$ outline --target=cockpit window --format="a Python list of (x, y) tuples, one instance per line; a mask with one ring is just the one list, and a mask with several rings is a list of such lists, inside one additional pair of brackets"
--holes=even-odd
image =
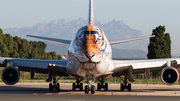
[(99, 34), (99, 32), (97, 31), (84, 31), (84, 34)]
[(104, 40), (100, 33), (97, 31), (84, 31), (80, 32), (81, 33), (77, 36), (76, 40), (79, 40), (79, 42), (84, 42), (85, 40), (84, 35), (95, 35), (95, 42), (98, 43), (102, 40)]

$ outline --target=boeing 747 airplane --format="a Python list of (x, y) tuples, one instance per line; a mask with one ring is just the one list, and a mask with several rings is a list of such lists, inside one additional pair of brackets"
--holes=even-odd
[[(1, 73), (2, 80), (5, 84), (12, 85), (18, 82), (20, 76), (19, 71), (25, 71), (30, 72), (32, 79), (35, 73), (39, 73), (48, 74), (47, 82), (53, 81), (54, 82), (49, 84), (49, 90), (51, 91), (55, 89), (58, 91), (60, 88), (60, 84), (56, 82), (60, 79), (56, 79), (56, 76), (66, 76), (70, 75), (76, 79), (76, 83), (72, 83), (72, 90), (77, 90), (75, 89), (83, 90), (83, 84), (79, 82), (83, 80), (87, 80), (87, 84), (84, 89), (87, 95), (90, 91), (93, 95), (95, 92), (95, 87), (92, 82), (97, 79), (100, 83), (97, 84), (97, 90), (103, 90), (108, 91), (108, 84), (104, 82), (104, 78), (105, 78), (111, 75), (114, 77), (119, 77), (124, 76), (123, 82), (125, 82), (120, 85), (121, 87), (120, 91), (124, 91), (124, 88), (131, 92), (131, 84), (128, 84), (127, 81), (134, 82), (132, 75), (140, 73), (145, 73), (146, 77), (150, 79), (150, 72), (161, 71), (160, 77), (163, 83), (167, 85), (172, 85), (176, 83), (179, 79), (179, 73), (175, 67), (179, 67), (180, 62), (180, 58), (159, 59), (141, 60), (112, 60), (112, 50), (111, 45), (128, 42), (143, 39), (149, 38), (155, 36), (149, 36), (141, 37), (126, 39), (113, 40), (109, 41), (106, 37), (102, 29), (94, 25), (93, 1), (94, 0), (89, 0), (90, 4), (89, 9), (89, 24), (82, 27), (78, 30), (73, 40), (69, 40), (59, 39), (44, 37), (39, 36), (27, 35), (29, 37), (37, 38), (52, 41), (67, 44), (69, 45), (68, 56), (68, 60), (44, 60), (28, 59), (12, 58), (0, 57), (0, 67), (5, 67)], [(171, 64), (174, 64), (173, 67), (171, 67)], [(11, 66), (7, 66), (8, 63)], [(17, 65), (18, 69), (15, 67)]]

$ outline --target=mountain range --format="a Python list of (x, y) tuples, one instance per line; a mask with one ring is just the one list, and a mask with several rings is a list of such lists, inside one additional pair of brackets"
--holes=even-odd
[[(147, 52), (144, 51), (139, 49), (122, 49), (112, 48), (113, 58), (146, 58), (147, 56)], [(46, 42), (47, 46), (46, 51), (48, 52), (52, 51), (56, 51), (57, 54), (66, 55), (67, 55), (67, 50), (68, 52), (69, 45), (64, 44), (60, 44), (48, 42)]]
[[(15, 28), (5, 28), (3, 29), (4, 33), (8, 33), (12, 35), (13, 36), (17, 36), (30, 40), (38, 40), (26, 37), (26, 35), (33, 35), (49, 37), (65, 39), (72, 40), (78, 30), (78, 29), (87, 24), (88, 21), (81, 18), (79, 18), (71, 21), (68, 21), (64, 19), (60, 19), (51, 21), (49, 23), (45, 22), (39, 23), (31, 27)], [(129, 26), (123, 23), (123, 21), (119, 21), (113, 20), (107, 23), (104, 23), (104, 24), (96, 20), (95, 21), (95, 25), (96, 25), (102, 29), (105, 33), (108, 39), (111, 40), (127, 38), (131, 38), (140, 36), (144, 36), (142, 32), (141, 31), (130, 28)], [(116, 50), (115, 52), (116, 54), (121, 51), (121, 55), (122, 54), (126, 52), (127, 56), (128, 58), (128, 54), (133, 54), (132, 55), (132, 57), (136, 57), (145, 58), (147, 54), (147, 46), (149, 42), (147, 38), (146, 40), (142, 40), (125, 43), (121, 44), (113, 45), (113, 51)], [(47, 43), (47, 47), (46, 51), (49, 51), (53, 49), (58, 53), (59, 50), (61, 55), (65, 54), (61, 51), (65, 51), (65, 50), (60, 51), (61, 49), (66, 49), (69, 47), (66, 45), (59, 44), (59, 46), (57, 47), (57, 45), (55, 44), (53, 45), (52, 43), (46, 42)], [(144, 54), (144, 56), (142, 56), (141, 52), (142, 54), (142, 50)], [(129, 53), (127, 53), (128, 51), (124, 51), (126, 50), (130, 50), (129, 51)], [(114, 57), (119, 55), (113, 55)], [(138, 52), (134, 53), (132, 53), (136, 51), (135, 50)], [(58, 47), (59, 47), (59, 49), (55, 49), (58, 48)], [(138, 53), (139, 50), (140, 53)], [(122, 50), (117, 50), (120, 49)]]

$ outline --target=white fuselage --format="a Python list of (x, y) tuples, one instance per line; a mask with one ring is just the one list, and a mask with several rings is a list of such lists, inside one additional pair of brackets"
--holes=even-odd
[(80, 78), (87, 78), (91, 79), (102, 78), (106, 77), (112, 74), (112, 71), (114, 68), (112, 60), (112, 50), (110, 45), (104, 33), (101, 29), (96, 26), (92, 25), (88, 25), (79, 29), (73, 40), (70, 45), (68, 53), (69, 63), (69, 67), (72, 69), (69, 69), (69, 74), (75, 77)]

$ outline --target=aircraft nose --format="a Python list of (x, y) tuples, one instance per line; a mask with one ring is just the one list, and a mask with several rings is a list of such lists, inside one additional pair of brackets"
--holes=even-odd
[(94, 56), (95, 56), (95, 53), (88, 53), (86, 52), (84, 53), (86, 57), (90, 59)]

